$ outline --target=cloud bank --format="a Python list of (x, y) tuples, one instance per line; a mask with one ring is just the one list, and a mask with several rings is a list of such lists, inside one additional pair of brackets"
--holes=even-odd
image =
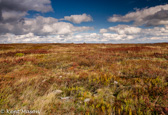
[[(36, 16), (35, 18), (26, 18), (27, 14), (29, 16), (28, 11), (35, 11), (44, 13), (48, 12), (53, 11), (50, 0), (0, 0), (0, 43), (30, 43), (35, 42), (33, 43), (54, 42), (59, 42), (72, 41), (75, 35), (74, 34), (85, 31), (91, 30), (95, 29), (93, 27), (81, 26), (77, 27), (70, 23), (64, 22), (62, 22), (58, 19), (51, 17)], [(84, 13), (85, 14), (79, 15), (77, 15), (65, 16), (63, 20), (72, 21), (70, 22), (77, 23), (88, 22), (93, 20), (91, 16)]]
[[(38, 16), (34, 18), (27, 18), (24, 16), (29, 15), (28, 12), (29, 11), (35, 11), (44, 13), (48, 12), (53, 11), (52, 7), (51, 6), (51, 1), (49, 0), (0, 0), (0, 35), (6, 34), (8, 33), (16, 35), (26, 35), (30, 33), (34, 33), (32, 34), (38, 36), (54, 35), (58, 34), (61, 35), (74, 34), (75, 32), (79, 32), (86, 31), (94, 28), (92, 27), (85, 27), (87, 26), (76, 27), (70, 23), (64, 22), (59, 22), (59, 20), (55, 18), (51, 17), (48, 17)], [(79, 23), (84, 22), (91, 21), (92, 19), (90, 15), (83, 14), (81, 15), (72, 15), (69, 17), (65, 17), (65, 20), (67, 20), (71, 21), (75, 23)]]
[(12, 24), (6, 23), (0, 23), (0, 27), (3, 27), (1, 31), (0, 32), (2, 34), (8, 33), (12, 33), (16, 35), (20, 35), (24, 34), (33, 33), (36, 35), (43, 35), (60, 34), (72, 34), (72, 33), (77, 31), (79, 32), (88, 30), (93, 29), (92, 27), (88, 27), (84, 26), (80, 27), (76, 27), (69, 23), (63, 22), (58, 22), (58, 19), (57, 19), (50, 17), (45, 17), (39, 16), (34, 19), (27, 19), (27, 18), (21, 22), (16, 23)]
[(142, 28), (133, 26), (123, 25), (120, 25), (116, 26), (110, 27), (106, 29), (104, 29), (104, 28), (99, 31), (101, 35), (108, 36), (110, 38), (115, 38), (117, 40), (128, 41), (130, 41), (128, 40), (141, 42), (150, 41), (148, 40), (153, 41), (158, 40), (163, 41), (161, 40), (165, 41), (168, 40), (168, 25), (166, 25), (163, 27), (146, 28)]
[(100, 33), (103, 33), (111, 31), (112, 32), (116, 32), (118, 34), (129, 34), (127, 35), (132, 34), (137, 34), (141, 32), (141, 28), (133, 26), (123, 25), (117, 25), (119, 26), (110, 27), (107, 29), (100, 29)]
[[(132, 28), (136, 28), (133, 26), (124, 25), (120, 25), (118, 26), (110, 27), (106, 29), (102, 30), (104, 31), (103, 33), (101, 28), (100, 31), (102, 33), (85, 33), (67, 34), (59, 34), (42, 36), (38, 36), (33, 33), (29, 33), (22, 35), (18, 35), (10, 34), (8, 33), (1, 36), (0, 37), (1, 42), (4, 43), (73, 43), (84, 43), (82, 42), (91, 43), (135, 43), (139, 42), (137, 43), (163, 42), (167, 40), (168, 36), (168, 25), (167, 25), (163, 27), (156, 27), (148, 29), (137, 28), (133, 31), (132, 32)], [(115, 27), (115, 31), (114, 29)], [(126, 29), (127, 27), (127, 31)]]
[(145, 8), (140, 10), (141, 9), (137, 9), (135, 12), (131, 12), (123, 16), (114, 14), (112, 17), (108, 18), (108, 21), (111, 22), (129, 22), (133, 21), (134, 23), (134, 25), (141, 26), (139, 25), (151, 26), (155, 26), (164, 25), (168, 24), (168, 4), (164, 5), (161, 5), (149, 8)]
[(24, 16), (26, 16), (28, 11), (33, 10), (31, 11), (36, 11), (45, 13), (46, 12), (53, 11), (52, 7), (51, 6), (51, 1), (49, 0), (0, 0), (0, 22), (7, 23), (5, 22), (11, 23), (16, 21)]

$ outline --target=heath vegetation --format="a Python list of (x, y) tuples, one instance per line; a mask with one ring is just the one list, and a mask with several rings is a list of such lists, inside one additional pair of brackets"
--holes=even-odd
[(16, 110), (20, 109), (29, 110), (39, 110), (41, 114), (74, 115), (113, 115), (111, 114), (120, 115), (140, 115), (144, 114), (149, 115), (160, 114), (164, 115), (168, 114), (168, 43), (148, 44), (75, 44), (70, 44), (0, 44), (0, 109), (7, 109)]

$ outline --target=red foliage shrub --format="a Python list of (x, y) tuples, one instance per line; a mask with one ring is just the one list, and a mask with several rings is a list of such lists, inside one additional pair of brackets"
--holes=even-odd
[(154, 48), (144, 47), (119, 47), (115, 48), (109, 48), (101, 49), (102, 51), (109, 52), (125, 52), (129, 51), (138, 52), (144, 50), (151, 50)]
[(150, 55), (158, 58), (163, 58), (168, 59), (168, 54), (155, 53), (152, 55)]
[(34, 62), (35, 60), (36, 59), (26, 58), (21, 58), (13, 60), (13, 64), (24, 64), (26, 62), (31, 61), (29, 62)]
[(39, 50), (31, 50), (21, 51), (9, 52), (1, 54), (0, 53), (0, 57), (13, 56), (14, 56), (18, 53), (29, 54), (45, 54), (50, 52), (46, 50), (41, 50), (43, 49)]

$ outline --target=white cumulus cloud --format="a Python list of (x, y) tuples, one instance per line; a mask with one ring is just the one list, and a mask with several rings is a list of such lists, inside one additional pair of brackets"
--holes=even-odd
[(120, 34), (137, 34), (141, 32), (141, 28), (133, 26), (123, 25), (119, 25), (111, 27), (110, 27), (107, 29), (100, 29), (100, 33), (113, 32)]
[(1, 34), (10, 33), (18, 35), (26, 34), (30, 33), (34, 33), (36, 35), (44, 35), (61, 34), (71, 34), (75, 32), (79, 32), (86, 31), (94, 28), (90, 27), (82, 26), (81, 27), (77, 27), (69, 23), (65, 22), (58, 22), (58, 19), (57, 19), (50, 17), (45, 17), (39, 16), (34, 19), (30, 19), (26, 18), (23, 22), (13, 23), (15, 24), (3, 23), (5, 24), (0, 23), (0, 27), (1, 25), (3, 28), (1, 32)]
[(117, 32), (119, 34), (137, 34), (141, 32), (141, 28), (132, 26), (124, 25), (120, 25), (113, 27), (109, 27), (109, 30), (115, 32)]
[(66, 16), (65, 15), (63, 19), (59, 19), (62, 20), (66, 20), (74, 23), (79, 24), (83, 22), (86, 22), (93, 21), (92, 17), (91, 16), (84, 13), (85, 14), (80, 15), (76, 15)]
[(135, 12), (131, 12), (123, 16), (122, 15), (118, 15), (114, 14), (112, 17), (108, 18), (108, 21), (111, 22), (129, 22), (133, 21), (135, 25), (143, 25), (150, 26), (167, 25), (168, 23), (168, 4), (164, 5), (160, 5), (153, 7), (141, 9), (137, 9)]
[(41, 12), (46, 12), (53, 11), (52, 7), (51, 6), (51, 1), (49, 0), (0, 0), (0, 24), (1, 22), (3, 23), (7, 23), (5, 22), (12, 23), (18, 21), (18, 19), (23, 18), (25, 15), (26, 17), (27, 12), (31, 10)]
[(110, 39), (116, 40), (122, 42), (120, 41), (141, 42), (149, 42), (157, 40), (160, 41), (168, 41), (168, 25), (166, 25), (162, 27), (146, 28), (141, 28), (132, 26), (124, 25), (120, 25), (116, 26), (110, 27), (106, 29), (100, 29), (100, 34), (104, 36), (103, 37), (107, 39), (107, 38)]

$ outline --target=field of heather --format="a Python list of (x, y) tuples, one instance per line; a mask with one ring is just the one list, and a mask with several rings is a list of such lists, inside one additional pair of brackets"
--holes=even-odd
[(38, 110), (43, 115), (51, 114), (62, 115), (85, 115), (83, 114), (92, 115), (122, 115), (120, 114), (129, 115), (140, 115), (144, 114), (151, 115), (160, 114), (164, 115), (168, 114), (168, 43), (148, 44), (87, 44), (82, 44), (1, 44), (0, 47), (0, 110), (4, 112), (8, 111), (13, 112), (16, 110)]

